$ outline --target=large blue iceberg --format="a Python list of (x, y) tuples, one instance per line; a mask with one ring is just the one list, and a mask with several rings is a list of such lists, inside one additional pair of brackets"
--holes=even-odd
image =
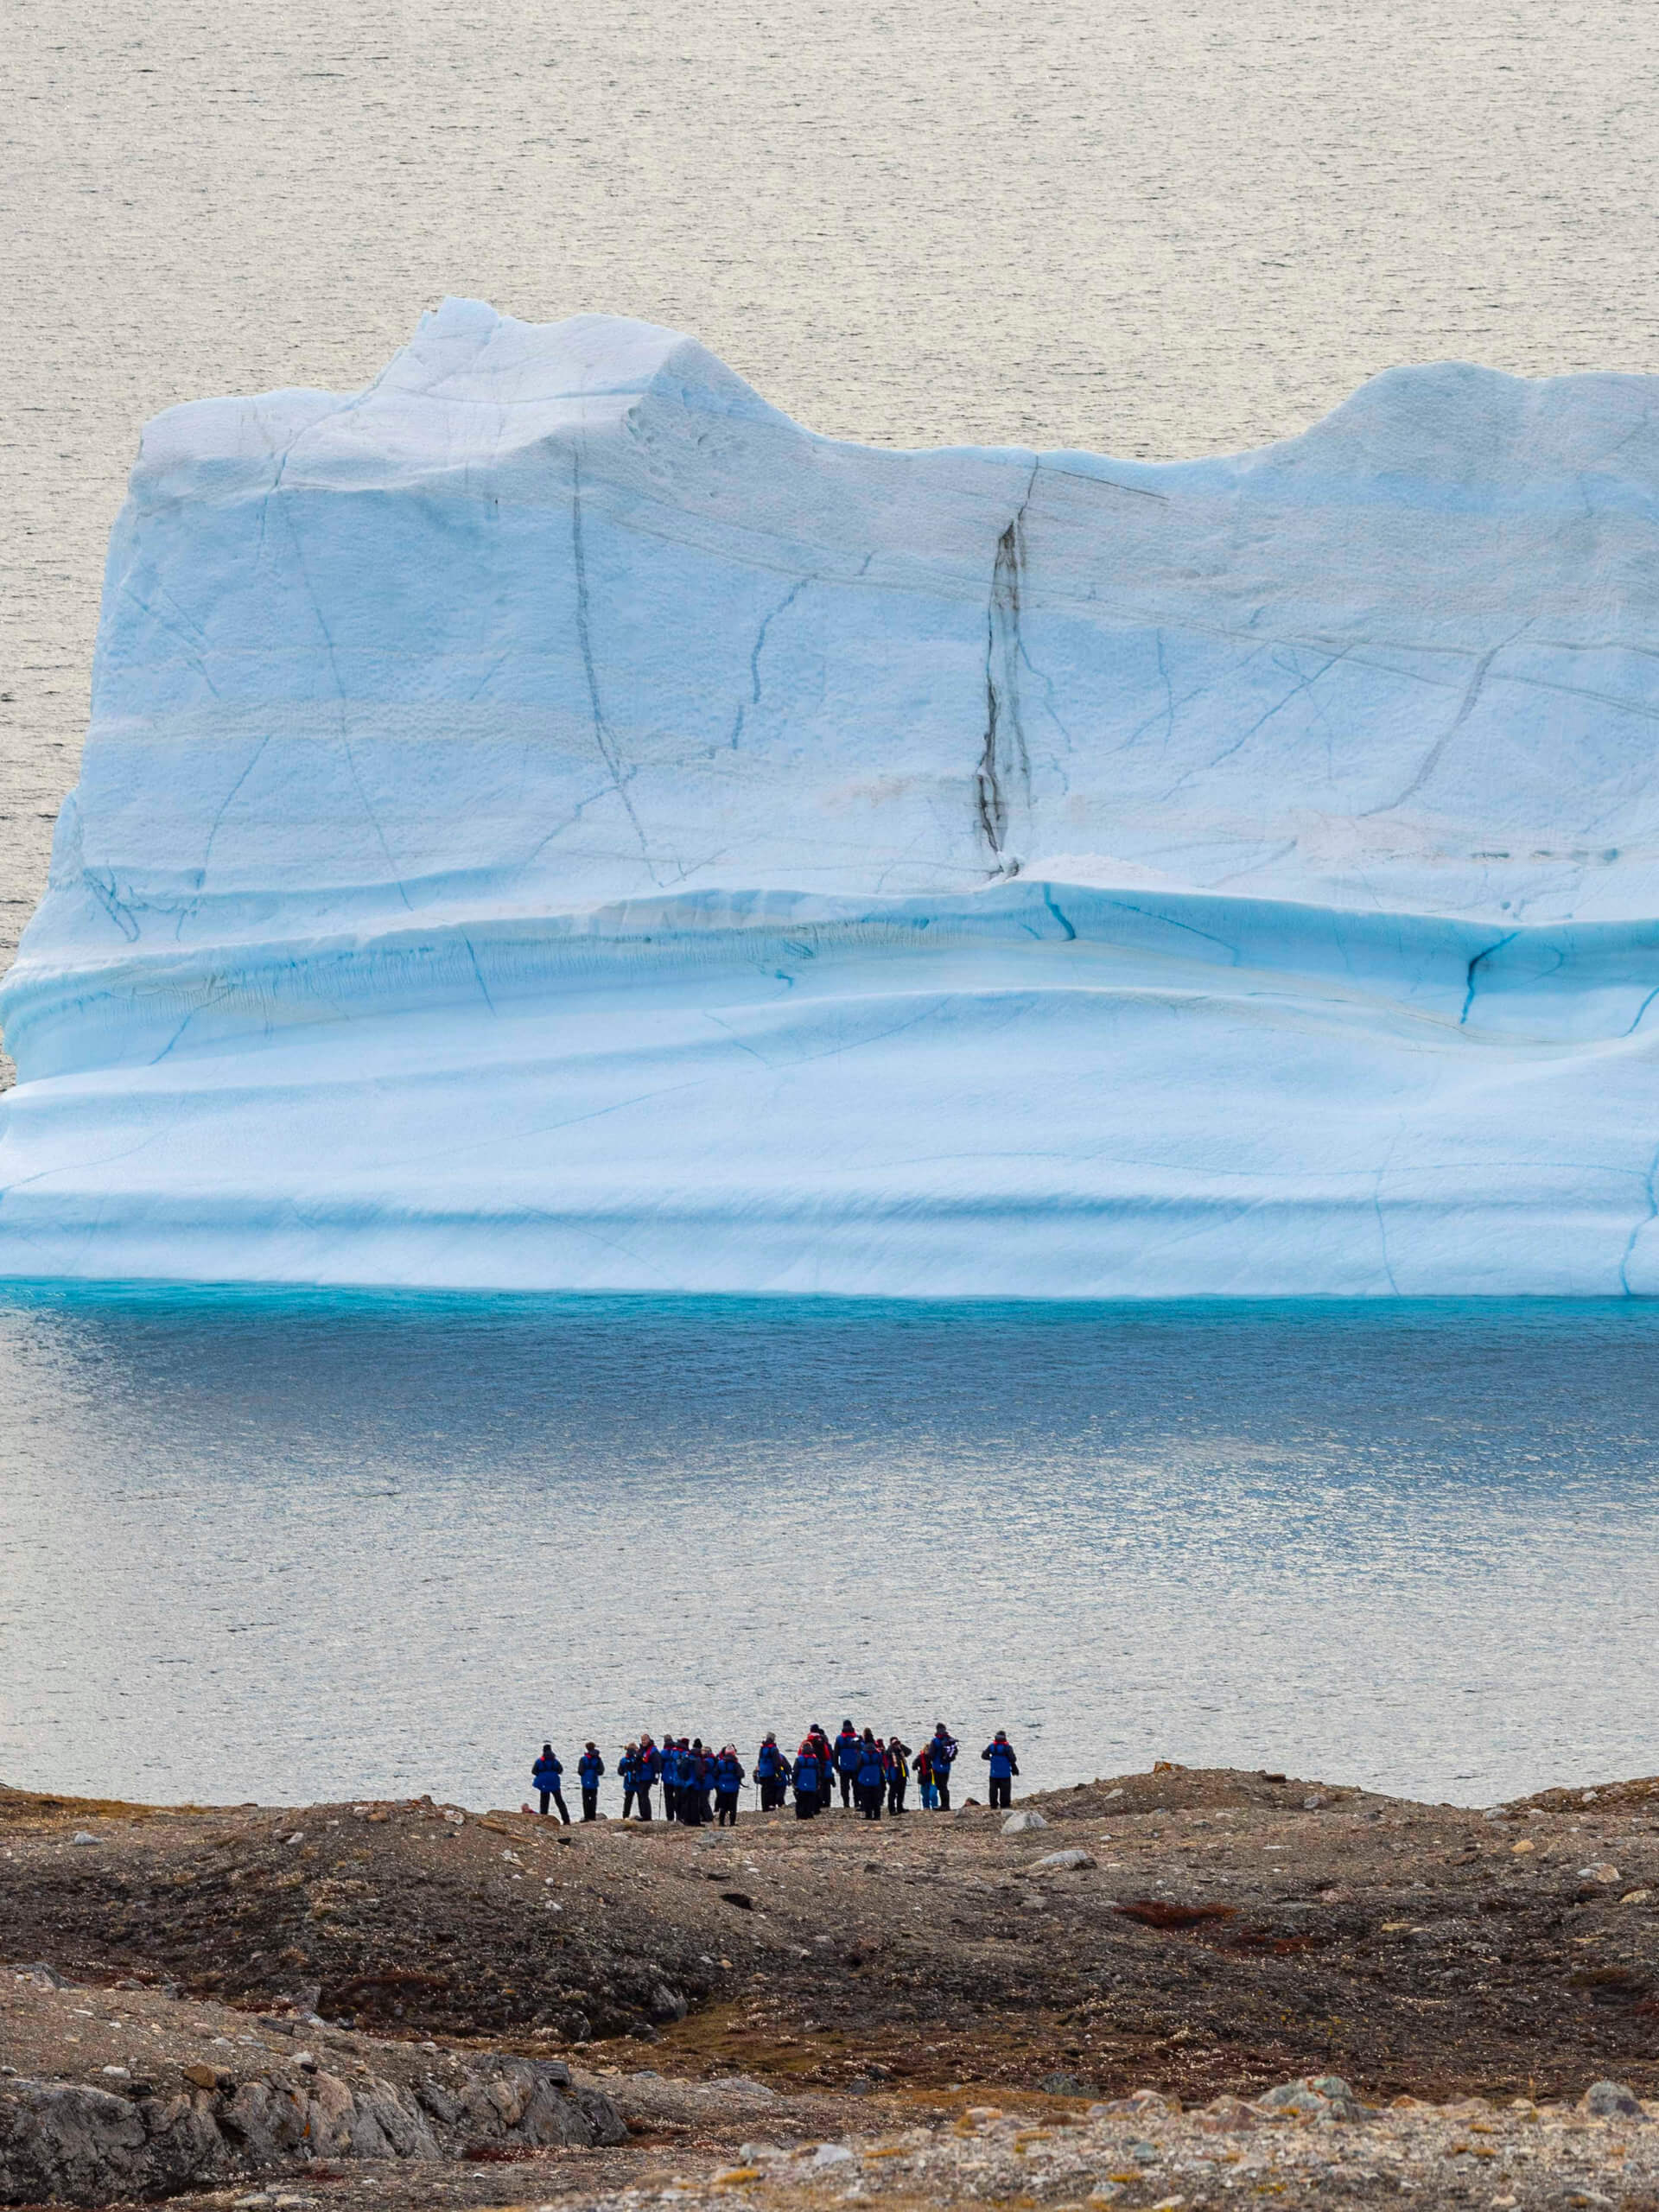
[(0, 1000), (21, 1082), (0, 1107), (0, 1274), (29, 1276), (920, 1295), (1638, 1294), (1659, 1289), (1659, 379), (1599, 375), (1537, 383), (1446, 365), (1381, 375), (1308, 434), (1254, 454), (1160, 466), (1030, 450), (872, 451), (809, 435), (690, 340), (601, 316), (536, 327), (451, 301), (363, 393), (298, 391), (176, 408), (148, 427), (109, 558), (83, 777), (60, 820), (49, 887)]

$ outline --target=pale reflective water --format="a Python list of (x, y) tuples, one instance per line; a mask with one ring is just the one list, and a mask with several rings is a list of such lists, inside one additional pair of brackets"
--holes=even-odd
[(592, 1733), (607, 1754), (643, 1726), (739, 1739), (850, 1715), (912, 1739), (943, 1713), (971, 1751), (1006, 1723), (1034, 1786), (1175, 1760), (1253, 1764), (1478, 1803), (1543, 1783), (1654, 1770), (1659, 1311), (1625, 1305), (1096, 1307), (734, 1302), (446, 1300), (77, 1292), (0, 1294), (0, 1775), (13, 1782), (165, 1798), (283, 1800), (424, 1790), (474, 1802), (518, 1802), (529, 1756), (550, 1732), (568, 1758)]

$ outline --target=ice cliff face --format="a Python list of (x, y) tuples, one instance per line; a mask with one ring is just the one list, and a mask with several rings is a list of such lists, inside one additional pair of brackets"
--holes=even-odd
[(0, 999), (22, 1084), (0, 1108), (0, 1274), (944, 1294), (1638, 1292), (1658, 1288), (1659, 1033), (1659, 380), (1603, 376), (1531, 384), (1454, 365), (1382, 375), (1304, 437), (1243, 457), (1161, 466), (1022, 451), (873, 452), (806, 434), (690, 340), (601, 317), (537, 328), (452, 301), (363, 394), (289, 393), (178, 408), (149, 426), (111, 551), (82, 780), (60, 821), (50, 887)]

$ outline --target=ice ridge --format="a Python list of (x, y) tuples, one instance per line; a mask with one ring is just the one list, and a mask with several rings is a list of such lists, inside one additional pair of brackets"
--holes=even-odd
[(1014, 448), (906, 453), (853, 447), (804, 431), (694, 340), (598, 315), (539, 327), (451, 300), (363, 393), (289, 392), (175, 408), (148, 426), (110, 551), (83, 772), (60, 818), (49, 886), (0, 998), (21, 1084), (0, 1105), (0, 1274), (34, 1276), (931, 1295), (1642, 1294), (1659, 1285), (1653, 1054), (1659, 982), (1659, 379), (1605, 375), (1529, 382), (1457, 364), (1388, 372), (1302, 436), (1253, 454), (1160, 465)]

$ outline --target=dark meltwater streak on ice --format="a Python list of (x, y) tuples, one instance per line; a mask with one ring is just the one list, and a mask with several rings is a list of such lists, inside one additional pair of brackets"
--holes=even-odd
[(550, 1732), (567, 1757), (591, 1733), (607, 1754), (643, 1726), (738, 1738), (851, 1716), (916, 1738), (943, 1713), (970, 1751), (1006, 1723), (1033, 1786), (1174, 1760), (1261, 1764), (1476, 1803), (1554, 1781), (1652, 1770), (1659, 1311), (1624, 1306), (906, 1306), (842, 1303), (461, 1300), (39, 1293), (0, 1301), (0, 1775), (11, 1782), (156, 1798), (289, 1800), (394, 1792), (518, 1802), (531, 1753)]

